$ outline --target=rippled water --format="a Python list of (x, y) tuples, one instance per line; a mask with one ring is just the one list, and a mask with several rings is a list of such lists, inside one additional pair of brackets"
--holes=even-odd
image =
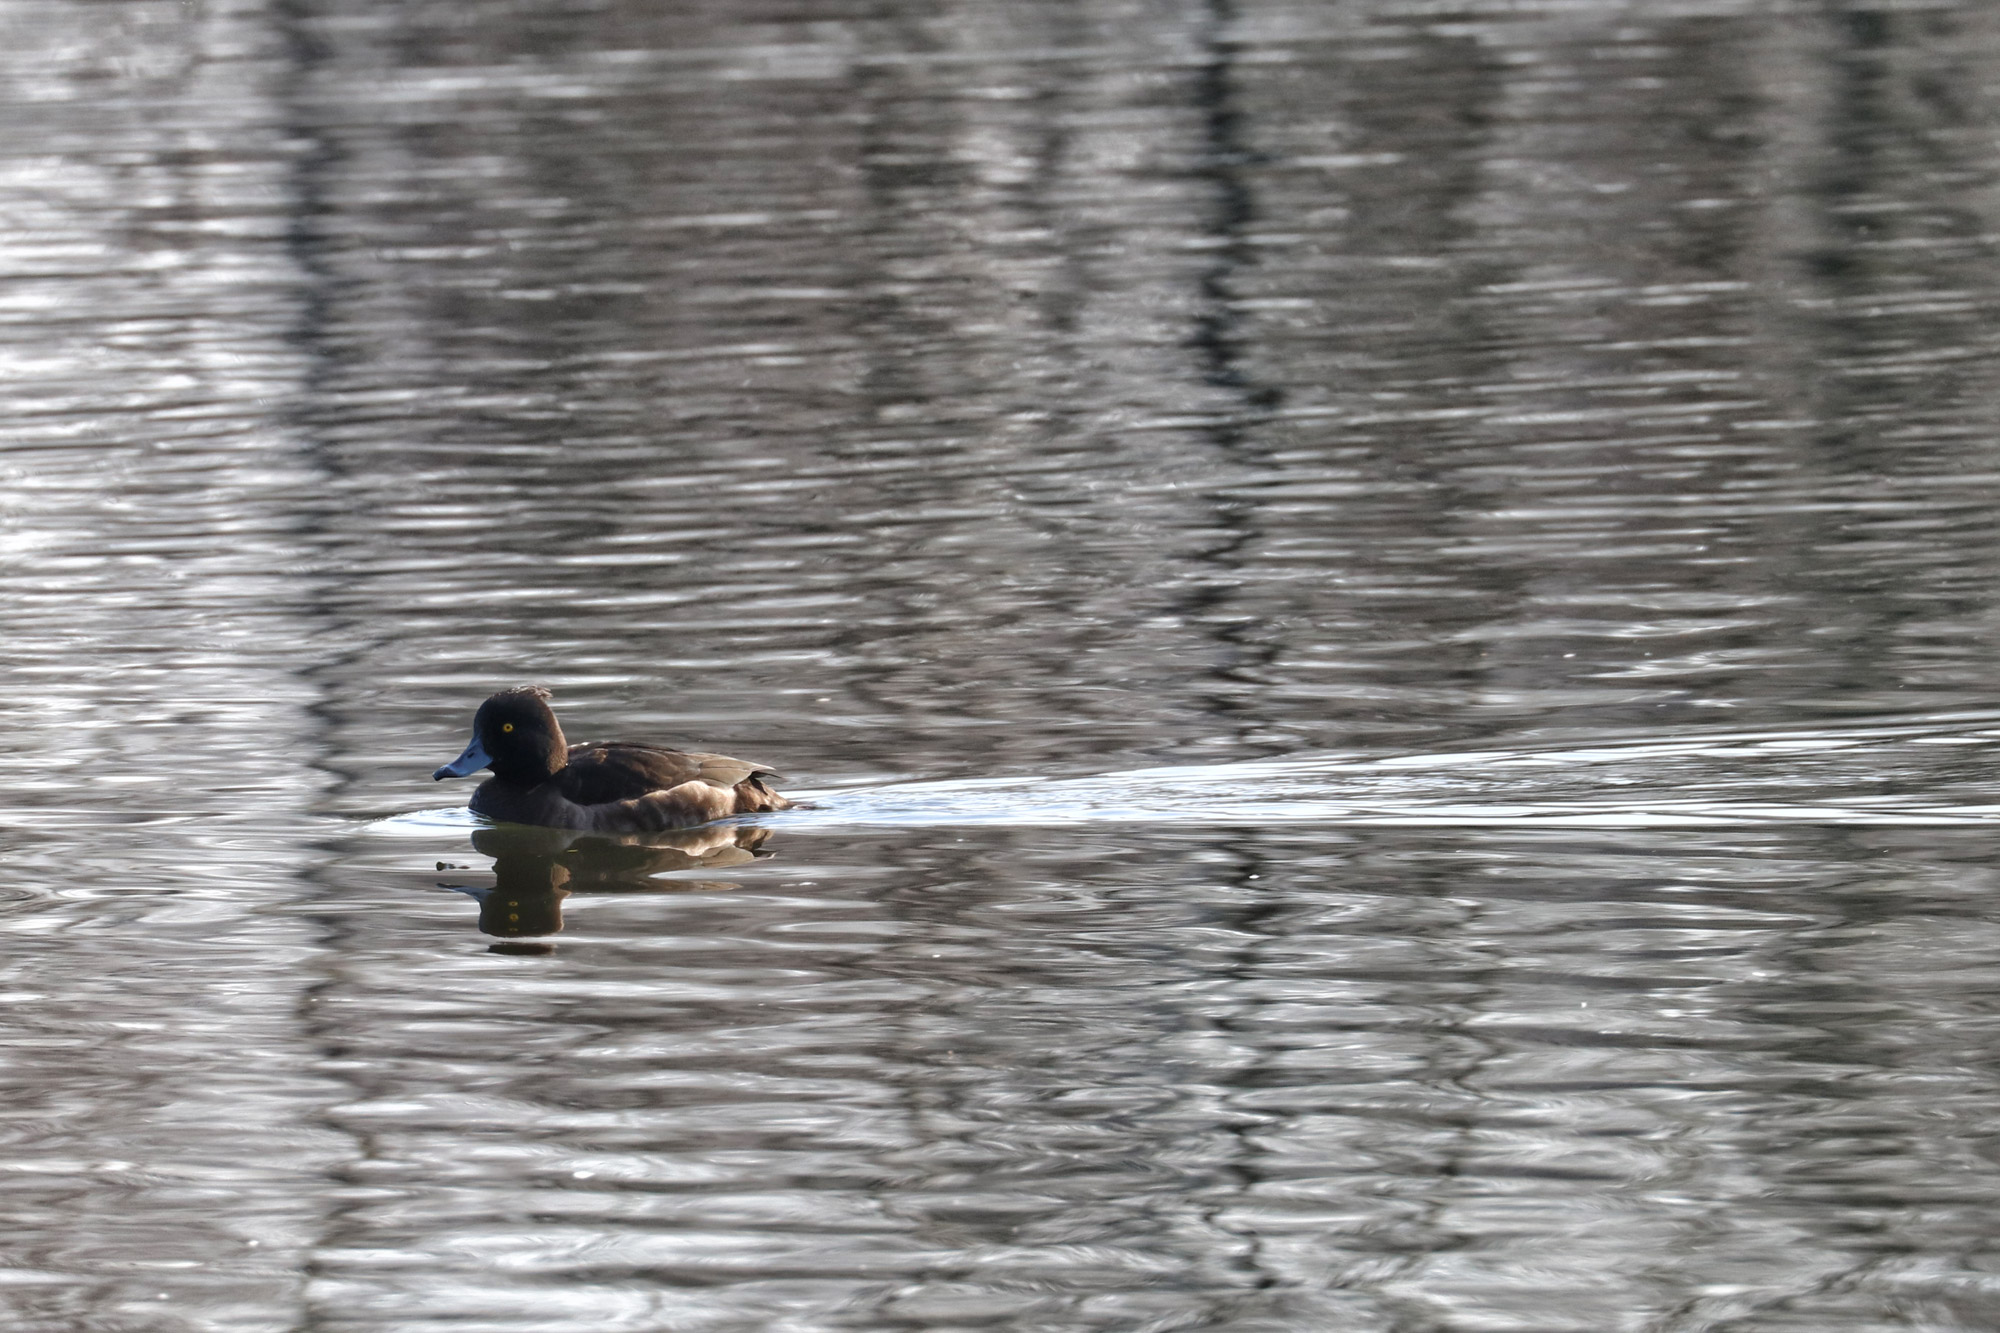
[[(2000, 10), (1968, 3), (1001, 0), (965, 4), (20, 0), (0, 13), (0, 725), (0, 1320), (9, 1330), (1293, 1330), (1476, 1331), (1989, 1329), (2000, 1321), (1996, 646), (2000, 644), (2000, 272), (1995, 266)], [(430, 778), (492, 687), (547, 682), (571, 735), (697, 742), (779, 764), (801, 809), (636, 842), (481, 827)]]

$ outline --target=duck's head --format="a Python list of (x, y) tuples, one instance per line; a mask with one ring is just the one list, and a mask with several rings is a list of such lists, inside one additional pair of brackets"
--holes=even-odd
[(434, 771), (434, 780), (464, 776), (488, 767), (501, 779), (526, 785), (536, 785), (565, 768), (568, 745), (548, 703), (550, 692), (540, 687), (521, 687), (497, 692), (482, 704), (475, 715), (472, 739), (459, 757)]

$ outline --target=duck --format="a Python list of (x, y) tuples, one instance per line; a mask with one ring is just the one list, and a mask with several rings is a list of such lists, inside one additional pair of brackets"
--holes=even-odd
[(650, 832), (692, 827), (736, 815), (786, 809), (792, 804), (767, 784), (780, 776), (767, 765), (713, 753), (685, 752), (657, 745), (628, 742), (568, 744), (550, 704), (552, 692), (538, 685), (499, 690), (484, 701), (474, 715), (472, 740), (457, 758), (433, 771), (434, 780), (468, 776), (484, 768), (493, 773), (471, 794), (469, 809), (499, 822), (617, 834)]

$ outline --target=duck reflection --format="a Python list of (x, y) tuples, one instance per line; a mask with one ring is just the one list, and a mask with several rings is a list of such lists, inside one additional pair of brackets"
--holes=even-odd
[(489, 888), (456, 884), (439, 885), (473, 897), (479, 904), (478, 929), (510, 944), (493, 946), (507, 952), (549, 952), (552, 945), (531, 941), (563, 930), (562, 901), (575, 892), (669, 892), (736, 887), (728, 883), (704, 880), (662, 881), (654, 877), (673, 871), (723, 870), (772, 855), (762, 847), (771, 830), (756, 827), (718, 826), (630, 835), (608, 835), (512, 824), (477, 828), (471, 836), (475, 850), (494, 859), (495, 884)]

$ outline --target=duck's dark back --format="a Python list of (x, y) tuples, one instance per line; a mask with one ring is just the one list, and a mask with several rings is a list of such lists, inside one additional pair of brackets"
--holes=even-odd
[(665, 747), (615, 742), (582, 744), (570, 747), (567, 767), (560, 776), (565, 797), (579, 805), (593, 805), (629, 800), (695, 780), (728, 790), (756, 775), (776, 776), (772, 769), (754, 762), (711, 753), (679, 751)]

